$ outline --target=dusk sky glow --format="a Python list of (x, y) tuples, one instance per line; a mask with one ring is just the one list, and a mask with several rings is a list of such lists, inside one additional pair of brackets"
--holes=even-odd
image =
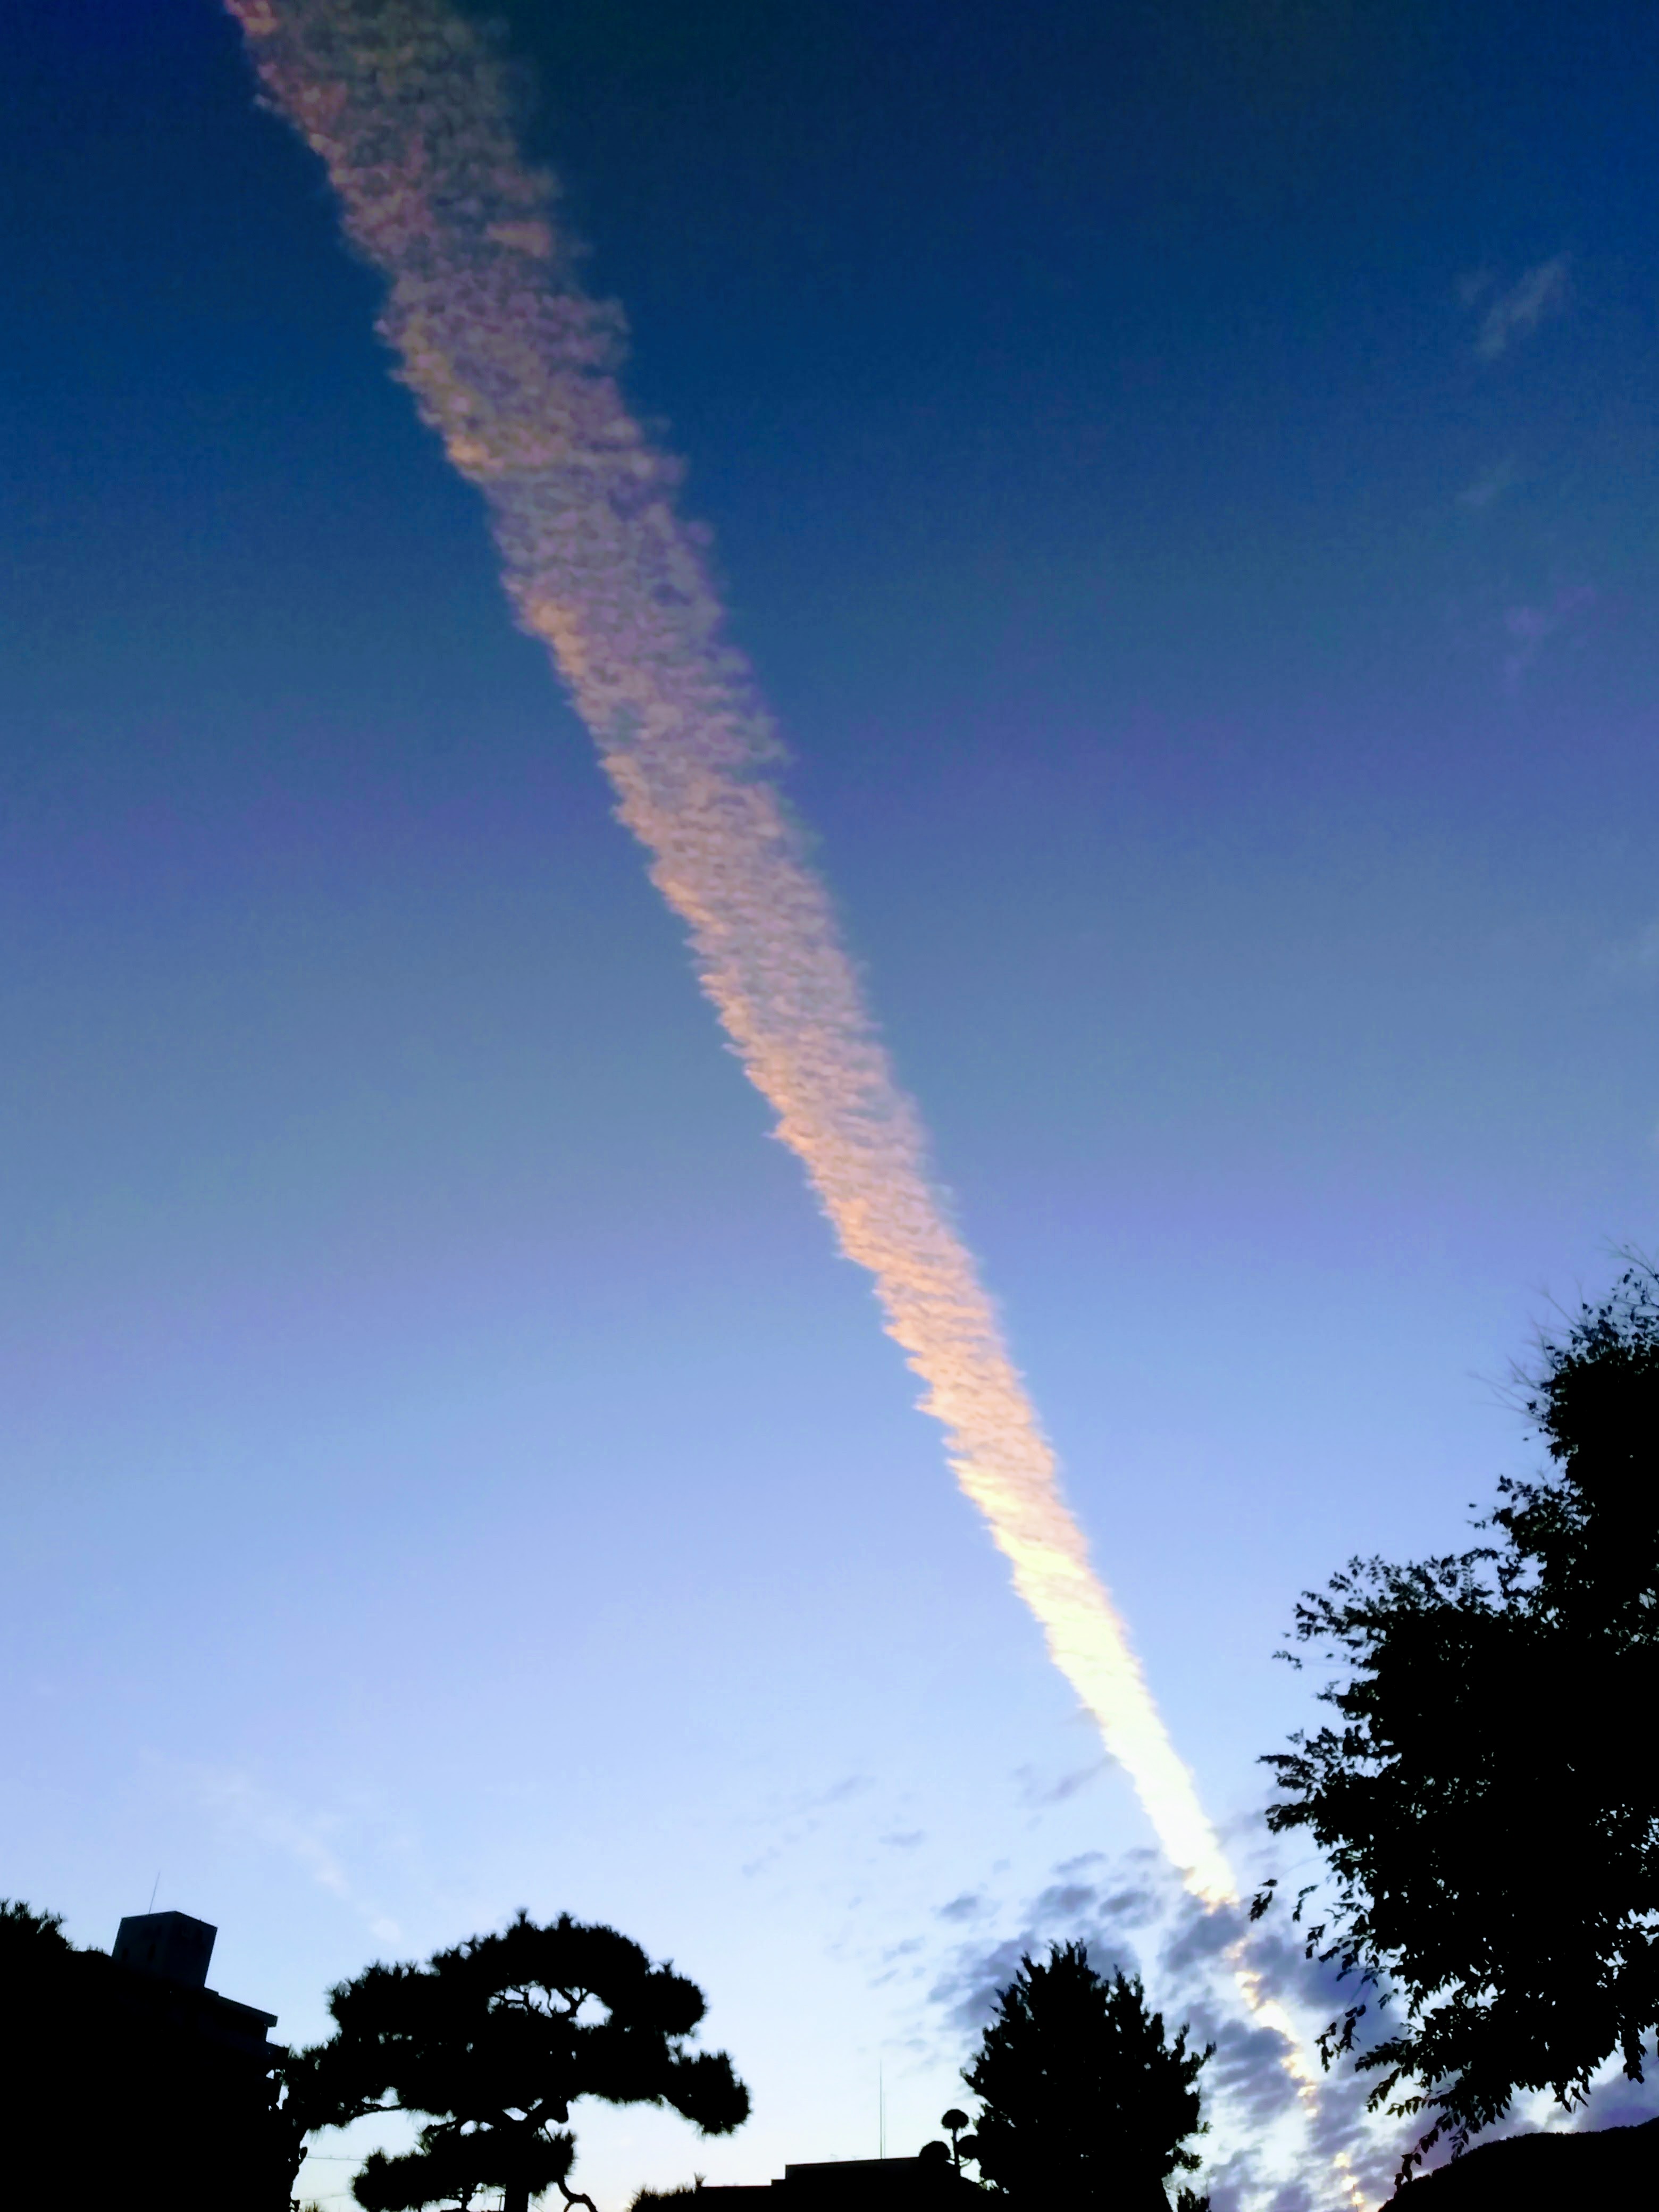
[[(948, 1474), (908, 1374), (713, 1024), (578, 720), (504, 601), (483, 508), (389, 373), (380, 276), (345, 252), (319, 164), (255, 99), (237, 30), (209, 0), (76, 0), (15, 33), (4, 151), (16, 273), (4, 301), (9, 518), (0, 993), (6, 1030), (9, 1753), (0, 1891), (62, 1910), (76, 1941), (104, 1942), (150, 1895), (219, 1924), (214, 1984), (314, 2037), (326, 1985), (374, 1956), (413, 1957), (526, 1907), (611, 1921), (698, 1979), (756, 2106), (738, 2135), (703, 2143), (670, 2115), (579, 2112), (577, 2184), (617, 2212), (635, 2189), (874, 2153), (879, 2070), (893, 2149), (934, 2135), (991, 1989), (1024, 1946), (1081, 1933), (1219, 2044), (1212, 2175), (1218, 2212), (1345, 2203), (1334, 2154), (1382, 2195), (1394, 2142), (1334, 2080), (1311, 2121), (1231, 1983), (1237, 1922), (1188, 1903)], [(1272, 1870), (1258, 1759), (1307, 1717), (1314, 1682), (1274, 1663), (1297, 1592), (1356, 1553), (1444, 1548), (1498, 1473), (1534, 1461), (1504, 1385), (1539, 1322), (1654, 1237), (1659, 1172), (1655, 113), (1659, 27), (1635, 5), (1547, 11), (1196, 0), (1168, 9), (546, 5), (495, 9), (524, 150), (556, 172), (586, 291), (627, 318), (626, 404), (687, 477), (676, 500), (787, 749), (780, 775), (902, 1090), (922, 1102), (951, 1238), (971, 1252), (1170, 1737), (1243, 1883)], [(1305, 2028), (1329, 1996), (1280, 1940), (1251, 1969)], [(857, 1256), (866, 1203), (805, 1122), (798, 1146)], [(301, 2192), (343, 2205), (352, 2145), (331, 2142)]]

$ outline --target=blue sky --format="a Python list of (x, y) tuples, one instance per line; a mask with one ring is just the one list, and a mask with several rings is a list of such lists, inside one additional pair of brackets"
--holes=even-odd
[[(742, 2136), (703, 2146), (657, 2117), (588, 2120), (581, 2171), (608, 2212), (644, 2179), (763, 2179), (787, 2159), (869, 2153), (881, 2065), (894, 2149), (932, 2134), (971, 2039), (960, 1994), (1016, 1938), (1118, 1926), (1147, 1840), (910, 1405), (914, 1388), (717, 1033), (574, 720), (503, 609), (482, 517), (385, 371), (370, 276), (342, 252), (321, 178), (252, 98), (232, 31), (210, 6), (76, 0), (19, 33), (3, 139), (15, 240), (3, 339), (8, 537), (0, 887), (10, 1680), (2, 1889), (61, 1908), (83, 1942), (158, 1896), (222, 1926), (215, 1983), (314, 2034), (325, 1984), (377, 1954), (415, 1955), (526, 1906), (611, 1919), (698, 1978), (757, 2106)], [(1356, 1551), (1434, 1549), (1528, 1452), (1500, 1386), (1549, 1302), (1605, 1283), (1617, 1243), (1653, 1243), (1659, 1172), (1655, 732), (1656, 30), (1649, 10), (1283, 5), (937, 9), (720, 3), (693, 25), (660, 6), (508, 7), (531, 144), (559, 169), (596, 289), (627, 307), (634, 401), (688, 463), (732, 615), (795, 756), (790, 779), (872, 998), (1176, 1741), (1248, 1861), (1266, 1752), (1305, 1713), (1307, 1686), (1272, 1661), (1297, 1591)]]

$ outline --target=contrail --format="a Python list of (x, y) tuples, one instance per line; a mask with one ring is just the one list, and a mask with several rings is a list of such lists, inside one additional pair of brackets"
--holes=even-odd
[[(325, 163), (351, 240), (389, 281), (380, 327), (424, 420), (441, 435), (450, 462), (486, 495), (509, 596), (524, 628), (547, 645), (618, 794), (620, 816), (652, 854), (652, 878), (689, 930), (701, 979), (751, 1080), (778, 1114), (778, 1133), (801, 1160), (846, 1255), (871, 1273), (888, 1330), (927, 1387), (921, 1405), (944, 1425), (953, 1473), (981, 1513), (1050, 1651), (1132, 1782), (1164, 1850), (1190, 1893), (1208, 1906), (1237, 1905), (1239, 1884), (1159, 1715), (1127, 1635), (1059, 1486), (1057, 1468), (969, 1254), (945, 1218), (915, 1108), (896, 1086), (820, 881), (769, 771), (781, 750), (744, 659), (730, 645), (695, 532), (676, 515), (678, 465), (647, 441), (620, 397), (621, 316), (581, 289), (571, 240), (557, 229), (556, 183), (520, 156), (499, 67), (479, 33), (439, 0), (224, 0), (246, 35), (266, 94)], [(1289, 2015), (1264, 1989), (1241, 1938), (1227, 1953), (1243, 2003), (1282, 2039), (1285, 2070), (1311, 2111), (1317, 2087)], [(1341, 2152), (1338, 2179), (1351, 2204), (1363, 2201)]]
[(896, 1085), (820, 883), (769, 770), (779, 747), (744, 660), (729, 644), (696, 534), (675, 513), (676, 465), (646, 438), (619, 396), (620, 318), (585, 295), (556, 216), (556, 185), (518, 154), (499, 67), (479, 34), (436, 0), (226, 0), (246, 36), (266, 94), (326, 163), (350, 240), (390, 282), (380, 326), (425, 421), (441, 435), (451, 463), (485, 493), (519, 621), (549, 647), (618, 794), (620, 816), (652, 854), (652, 878), (689, 930), (702, 981), (754, 1084), (777, 1112), (779, 1134), (801, 1160), (845, 1253), (871, 1273), (887, 1328), (926, 1386), (921, 1406), (943, 1425), (957, 1480), (983, 1516), (1056, 1664), (1091, 1714), (1188, 1890), (1209, 1905), (1237, 1901), (1238, 1884), (1156, 1707), (1128, 1637), (1059, 1486), (1054, 1457), (1003, 1341), (993, 1306), (934, 1190), (918, 1114)]

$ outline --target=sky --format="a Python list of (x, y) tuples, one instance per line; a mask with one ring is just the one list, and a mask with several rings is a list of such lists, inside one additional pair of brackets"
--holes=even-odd
[[(12, 276), (0, 298), (6, 541), (0, 777), (8, 1679), (0, 1882), (101, 1945), (152, 1897), (219, 1926), (213, 1984), (316, 2037), (327, 1986), (376, 1957), (416, 1957), (526, 1908), (611, 1921), (696, 1978), (756, 2104), (741, 2134), (707, 2143), (661, 2114), (581, 2114), (578, 2182), (617, 2212), (641, 2182), (764, 2179), (788, 2160), (866, 2155), (935, 2135), (994, 1983), (1024, 1945), (1082, 1932), (1205, 2020), (1196, 1932), (915, 1404), (915, 1386), (720, 1036), (574, 715), (505, 607), (482, 511), (387, 372), (373, 274), (345, 254), (320, 170), (254, 97), (234, 28), (207, 0), (65, 0), (13, 33), (1, 141)], [(500, 5), (530, 151), (557, 169), (592, 290), (625, 307), (630, 400), (669, 449), (793, 760), (787, 776), (902, 1079), (1176, 1743), (1242, 1866), (1268, 1871), (1260, 1759), (1309, 1717), (1315, 1683), (1276, 1662), (1297, 1595), (1355, 1554), (1449, 1548), (1501, 1473), (1534, 1464), (1504, 1383), (1539, 1326), (1656, 1241), (1659, 1140), (1655, 108), (1659, 34), (1649, 9), (1274, 4), (664, 5)], [(1321, 2172), (1233, 2166), (1217, 2204), (1320, 2205)], [(1275, 2094), (1255, 2045), (1224, 2045), (1237, 2114)], [(354, 2160), (334, 2141), (302, 2188), (340, 2203)]]

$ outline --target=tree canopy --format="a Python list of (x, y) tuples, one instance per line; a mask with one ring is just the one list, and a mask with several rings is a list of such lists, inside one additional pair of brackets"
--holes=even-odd
[[(0, 2126), (4, 2135), (7, 2203), (167, 2203), (179, 2212), (215, 2212), (232, 2203), (242, 2212), (282, 2212), (300, 2159), (300, 2137), (280, 2102), (279, 2073), (286, 2051), (224, 2034), (214, 1996), (117, 1964), (105, 1951), (71, 1945), (58, 1914), (0, 1899), (0, 1982), (7, 2003), (6, 2034), (0, 2040)], [(189, 2160), (179, 2160), (179, 2144), (189, 2144)]]
[(1127, 2212), (1156, 2212), (1166, 2203), (1163, 2186), (1173, 2174), (1198, 2166), (1189, 2140), (1204, 2130), (1197, 2079), (1211, 2051), (1189, 2050), (1185, 2026), (1170, 2040), (1161, 2014), (1148, 2009), (1140, 1980), (1118, 1971), (1109, 1980), (1095, 1971), (1081, 1942), (1053, 1947), (1046, 1962), (1024, 1957), (1015, 1979), (998, 1995), (996, 2014), (963, 2076), (983, 2111), (962, 2148), (996, 2191), (1023, 2206), (1113, 2207)]
[(501, 2189), (507, 2212), (525, 2212), (532, 2197), (556, 2185), (567, 2203), (588, 2202), (567, 2186), (575, 2142), (565, 2124), (578, 2098), (671, 2106), (707, 2135), (730, 2132), (748, 2117), (749, 2099), (727, 2057), (688, 2047), (706, 2008), (701, 1990), (614, 1929), (561, 1918), (541, 1927), (521, 1912), (506, 1929), (436, 1954), (425, 1966), (376, 1964), (330, 1994), (335, 2037), (305, 2056), (295, 2092), (308, 2127), (342, 2125), (375, 2110), (399, 2110), (424, 2118), (416, 2148), (399, 2155), (373, 2152), (352, 2186), (364, 2212), (408, 2212), (443, 2201), (467, 2203), (478, 2189)]
[[(1649, 1742), (1659, 1696), (1659, 1275), (1632, 1263), (1611, 1294), (1544, 1342), (1522, 1402), (1553, 1465), (1537, 1480), (1502, 1480), (1498, 1505), (1475, 1528), (1486, 1540), (1468, 1551), (1407, 1565), (1359, 1559), (1297, 1606), (1294, 1638), (1342, 1671), (1319, 1692), (1337, 1717), (1268, 1759), (1282, 1795), (1267, 1814), (1274, 1831), (1306, 1830), (1323, 1850), (1335, 1879), (1334, 1902), (1308, 1929), (1308, 1951), (1355, 1980), (1356, 2001), (1326, 2033), (1324, 2051), (1356, 2051), (1358, 2068), (1377, 2075), (1370, 2105), (1433, 2118), (1407, 2166), (1447, 2133), (1456, 2148), (1505, 2113), (1516, 2093), (1547, 2090), (1571, 2106), (1613, 2054), (1639, 2081), (1644, 2039), (1659, 2026), (1659, 1778)], [(1385, 2033), (1365, 2045), (1366, 1989), (1377, 1999)]]

